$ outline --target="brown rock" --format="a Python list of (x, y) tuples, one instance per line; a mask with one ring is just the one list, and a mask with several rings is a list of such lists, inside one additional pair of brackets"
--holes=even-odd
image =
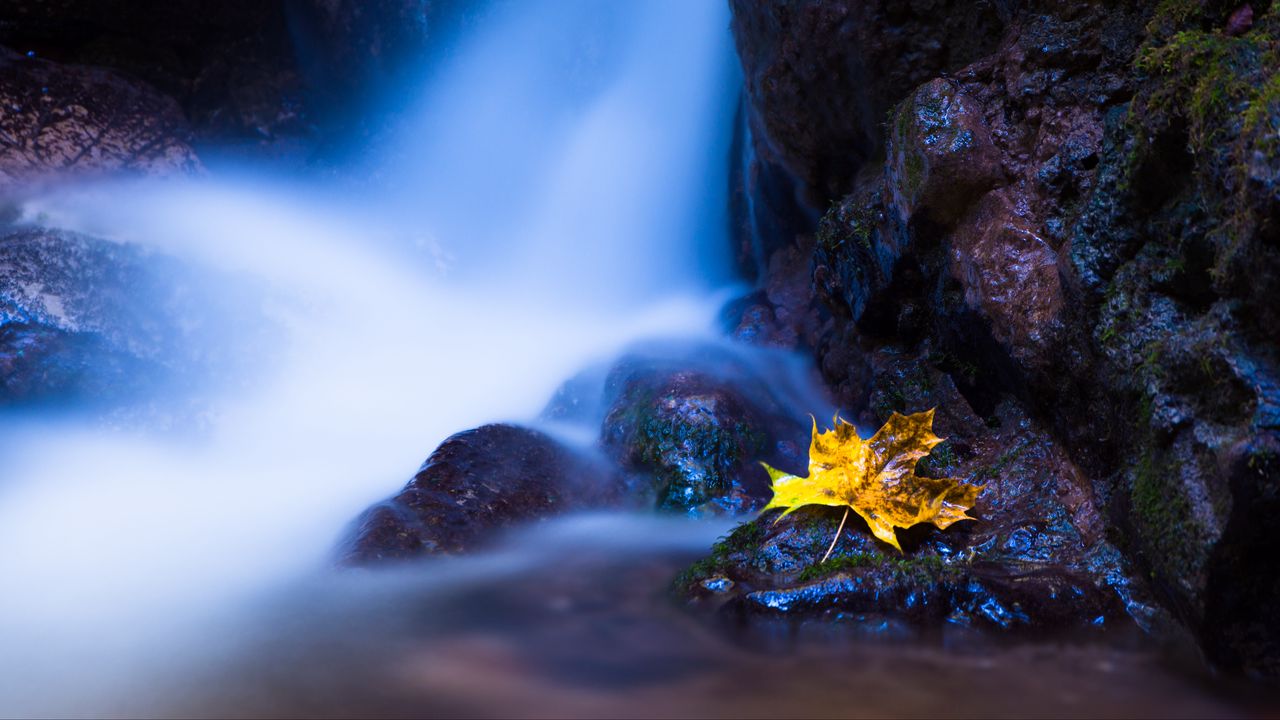
[(0, 48), (0, 165), (0, 191), (36, 180), (52, 173), (94, 174), (116, 172), (164, 175), (198, 172), (202, 166), (187, 142), (189, 130), (176, 103), (142, 83), (107, 70), (71, 65), (62, 65), (23, 56)]
[(1244, 34), (1252, 28), (1254, 19), (1254, 12), (1251, 5), (1246, 4), (1236, 9), (1228, 19), (1224, 32), (1230, 36), (1239, 36)]
[(501, 531), (573, 510), (606, 507), (620, 503), (621, 486), (613, 480), (613, 475), (540, 432), (510, 425), (487, 425), (449, 437), (431, 455), (417, 474), (398, 495), (365, 511), (340, 550), (343, 564), (358, 565), (428, 556), (465, 553), (485, 546)]
[(995, 185), (1002, 178), (1000, 158), (993, 144), (981, 106), (948, 81), (937, 79), (926, 84), (898, 108), (893, 118), (886, 171), (886, 182), (895, 207), (904, 221), (924, 212), (935, 223), (947, 227), (981, 194)]
[(1044, 239), (1038, 236), (1016, 212), (1008, 192), (997, 191), (988, 194), (958, 226), (949, 245), (951, 275), (962, 284), (966, 304), (989, 322), (992, 335), (1017, 361), (1039, 367), (1048, 363), (1042, 357), (1051, 347), (1064, 305), (1062, 285), (1057, 266), (1057, 255)]

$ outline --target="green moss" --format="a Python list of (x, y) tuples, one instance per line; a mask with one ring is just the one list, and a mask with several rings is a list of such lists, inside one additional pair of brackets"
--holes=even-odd
[(922, 583), (934, 582), (947, 579), (958, 575), (960, 571), (946, 564), (938, 555), (900, 556), (883, 555), (872, 553), (856, 553), (831, 558), (826, 561), (806, 568), (797, 576), (797, 581), (803, 583), (821, 579), (839, 573), (867, 569), (885, 569), (900, 578)]
[(830, 255), (851, 244), (869, 252), (873, 249), (873, 239), (879, 219), (879, 213), (868, 203), (857, 201), (850, 201), (843, 203), (833, 203), (819, 223), (815, 235), (815, 239), (819, 250)]
[(954, 377), (958, 375), (964, 380), (971, 384), (976, 382), (979, 370), (975, 363), (960, 358), (950, 353), (942, 351), (931, 351), (927, 358), (930, 364), (936, 368)]
[(1218, 223), (1208, 232), (1218, 251), (1211, 274), (1218, 283), (1235, 274), (1249, 240), (1264, 220), (1265, 205), (1251, 195), (1251, 169), (1258, 158), (1273, 164), (1280, 149), (1280, 22), (1274, 14), (1262, 15), (1247, 34), (1231, 38), (1221, 30), (1222, 18), (1205, 10), (1203, 3), (1185, 0), (1161, 3), (1148, 27), (1149, 37), (1135, 58), (1135, 67), (1144, 81), (1130, 108), (1130, 124), (1137, 138), (1129, 170), (1166, 151), (1150, 143), (1173, 132), (1184, 133), (1194, 168), (1197, 191), (1204, 208)]
[(1019, 458), (1028, 446), (1028, 441), (1024, 440), (1007, 449), (989, 466), (980, 469), (975, 473), (971, 482), (978, 484), (1000, 477), (1008, 466)]
[(1206, 560), (1205, 532), (1194, 519), (1192, 506), (1184, 491), (1178, 484), (1175, 468), (1157, 462), (1153, 450), (1148, 447), (1135, 468), (1130, 498), (1133, 516), (1138, 527), (1147, 559), (1156, 575), (1172, 582), (1199, 571)]
[(864, 553), (856, 553), (851, 555), (834, 557), (818, 564), (807, 567), (797, 577), (798, 582), (807, 582), (825, 577), (841, 572), (878, 565), (884, 560), (883, 556)]
[(1160, 381), (1167, 375), (1162, 360), (1163, 350), (1159, 341), (1153, 341), (1147, 343), (1144, 348), (1143, 360), (1139, 370), (1143, 377), (1153, 381)]
[(702, 581), (722, 574), (726, 568), (722, 557), (711, 556), (694, 562), (674, 579), (671, 586), (672, 591), (680, 595), (685, 595)]
[(925, 172), (925, 162), (920, 150), (916, 145), (916, 129), (917, 121), (915, 109), (918, 104), (928, 105), (931, 101), (938, 105), (936, 112), (941, 112), (941, 100), (932, 97), (920, 100), (918, 96), (914, 96), (902, 102), (896, 110), (895, 131), (892, 141), (893, 153), (901, 158), (900, 171), (903, 175), (903, 187), (909, 195), (915, 195), (923, 185)]
[[(723, 425), (715, 421), (690, 423), (674, 421), (647, 410), (638, 416), (638, 460), (652, 470), (660, 497), (659, 507), (666, 510), (687, 510), (707, 502), (731, 487), (730, 471), (742, 460), (744, 451), (751, 452), (763, 445), (763, 435), (756, 429), (743, 423)], [(637, 406), (649, 408), (652, 403), (644, 403)]]
[(731, 558), (739, 554), (752, 552), (758, 548), (764, 539), (764, 528), (760, 520), (752, 520), (740, 524), (713, 545), (709, 556), (695, 562), (676, 577), (672, 584), (672, 590), (683, 595), (705, 579), (725, 574), (731, 563)]

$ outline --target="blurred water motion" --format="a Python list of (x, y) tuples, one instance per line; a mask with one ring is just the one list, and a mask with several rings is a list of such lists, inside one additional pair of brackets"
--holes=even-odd
[(689, 615), (665, 596), (673, 574), (704, 549), (724, 524), (598, 514), (562, 520), (516, 535), (503, 549), (479, 558), (316, 578), (275, 599), (241, 636), (248, 640), (223, 646), (223, 664), (193, 684), (206, 692), (172, 698), (158, 706), (167, 713), (230, 716), (665, 717), (1123, 717), (1248, 717), (1260, 714), (1247, 696), (1207, 693), (1207, 681), (1169, 671), (1159, 657), (1118, 638), (999, 643), (955, 632), (907, 638), (879, 626), (786, 626), (748, 632)]

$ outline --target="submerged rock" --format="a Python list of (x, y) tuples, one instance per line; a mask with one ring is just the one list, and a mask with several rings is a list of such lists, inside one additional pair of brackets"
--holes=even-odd
[(365, 511), (339, 550), (344, 565), (367, 565), (385, 561), (470, 552), (493, 542), (500, 531), (575, 510), (618, 507), (625, 502), (622, 484), (606, 465), (581, 456), (545, 434), (521, 427), (493, 424), (452, 435), (435, 450), (400, 494)]

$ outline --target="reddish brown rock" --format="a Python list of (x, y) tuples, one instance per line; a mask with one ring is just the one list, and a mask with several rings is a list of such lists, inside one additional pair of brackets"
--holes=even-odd
[(1045, 355), (1054, 351), (1053, 343), (1060, 335), (1064, 302), (1062, 282), (1058, 271), (1057, 254), (1016, 212), (1013, 200), (1007, 191), (995, 191), (983, 198), (958, 225), (949, 243), (950, 275), (963, 286), (964, 301), (971, 310), (987, 320), (992, 337), (1021, 365), (1029, 369), (1042, 370), (1052, 364)]
[(339, 551), (344, 564), (365, 565), (386, 561), (470, 552), (490, 544), (502, 531), (574, 510), (619, 506), (622, 501), (622, 488), (611, 471), (580, 456), (553, 439), (537, 431), (509, 425), (487, 425), (449, 437), (431, 455), (407, 486), (398, 495), (365, 511)]
[[(1276, 546), (1276, 526), (1256, 519), (1277, 511), (1275, 434), (1280, 425), (1280, 358), (1274, 297), (1280, 273), (1275, 214), (1280, 162), (1274, 139), (1277, 102), (1264, 88), (1274, 75), (1279, 14), (1237, 3), (1068, 2), (999, 3), (1005, 30), (994, 52), (929, 84), (953, 89), (982, 115), (1001, 172), (992, 175), (986, 162), (952, 164), (938, 190), (941, 212), (920, 202), (927, 164), (902, 151), (919, 140), (918, 128), (890, 126), (887, 167), (879, 174), (864, 168), (817, 227), (813, 291), (834, 316), (818, 337), (819, 366), (843, 402), (878, 416), (937, 383), (928, 373), (886, 385), (883, 367), (900, 357), (922, 359), (946, 374), (985, 424), (999, 422), (1000, 409), (1014, 402), (1059, 446), (1075, 472), (1051, 462), (1043, 472), (1088, 478), (1061, 493), (1079, 527), (1103, 521), (1151, 591), (1220, 667), (1280, 675), (1279, 572), (1262, 549)], [(827, 131), (812, 109), (791, 113), (777, 97), (751, 96), (761, 126), (789, 138)], [(861, 107), (863, 89), (832, 74), (820, 103)], [(803, 70), (828, 65), (830, 50), (794, 42), (789, 63)], [(1086, 485), (1101, 488), (1107, 507), (1093, 506), (1078, 493)], [(953, 21), (952, 11), (933, 3), (940, 25)], [(913, 97), (893, 117), (912, 119)], [(772, 29), (784, 43), (795, 26)], [(848, 153), (842, 146), (829, 153), (832, 164)], [(859, 391), (871, 367), (871, 391)], [(868, 32), (893, 30), (890, 21)]]
[(0, 175), (0, 191), (35, 181), (52, 174), (98, 174), (120, 172), (154, 175), (185, 174), (200, 171), (200, 162), (188, 144), (189, 128), (176, 103), (145, 84), (106, 70), (74, 65), (62, 65), (20, 55), (0, 48)]
[(938, 78), (924, 85), (895, 110), (887, 151), (886, 190), (896, 211), (904, 222), (922, 213), (936, 224), (947, 227), (980, 196), (1002, 179), (1000, 158), (993, 144), (982, 107), (951, 82)]
[(1230, 36), (1239, 36), (1244, 34), (1252, 28), (1254, 19), (1254, 12), (1251, 5), (1245, 4), (1238, 8), (1228, 19), (1224, 32)]

